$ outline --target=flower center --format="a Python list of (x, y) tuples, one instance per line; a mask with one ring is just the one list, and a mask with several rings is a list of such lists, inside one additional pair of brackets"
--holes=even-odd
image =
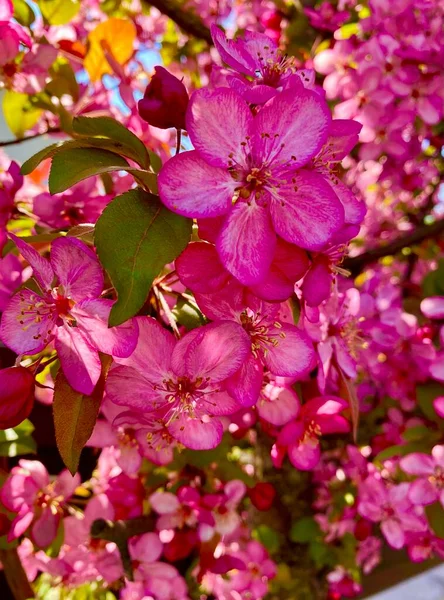
[[(261, 356), (265, 357), (271, 347), (277, 347), (279, 343), (279, 338), (285, 339), (285, 333), (281, 331), (278, 333), (271, 331), (271, 324), (266, 323), (260, 312), (255, 313), (249, 308), (241, 313), (240, 318), (240, 323), (245, 331), (250, 336), (251, 342), (251, 349), (255, 359)], [(274, 322), (272, 326), (277, 329), (281, 329), (282, 325), (278, 322)]]
[(429, 481), (436, 487), (439, 489), (443, 489), (444, 487), (444, 472), (441, 466), (436, 466), (434, 470), (434, 474), (429, 477)]

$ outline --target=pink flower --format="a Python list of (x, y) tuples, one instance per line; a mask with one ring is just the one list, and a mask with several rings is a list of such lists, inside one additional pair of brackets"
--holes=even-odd
[(439, 500), (444, 507), (444, 446), (438, 445), (432, 449), (431, 456), (423, 453), (413, 453), (400, 459), (400, 466), (407, 474), (420, 476), (410, 485), (409, 498), (413, 504), (424, 505), (430, 504)]
[(87, 394), (92, 392), (101, 372), (100, 352), (114, 356), (128, 357), (135, 347), (137, 339), (137, 325), (132, 321), (116, 328), (108, 328), (107, 323), (112, 301), (99, 298), (103, 288), (103, 273), (94, 252), (82, 242), (72, 237), (58, 238), (52, 244), (50, 261), (44, 258), (28, 244), (11, 234), (13, 240), (24, 257), (32, 265), (34, 277), (42, 294), (26, 289), (21, 290), (10, 300), (3, 314), (0, 329), (0, 337), (6, 345), (19, 354), (34, 354), (41, 351), (53, 340), (66, 378), (75, 390)]
[(0, 259), (0, 312), (4, 311), (11, 297), (20, 285), (24, 282), (27, 277), (27, 269), (24, 270), (18, 258), (11, 253)]
[(31, 47), (32, 41), (29, 35), (22, 26), (12, 20), (14, 9), (12, 2), (9, 0), (1, 0), (0, 5), (0, 66), (4, 66), (8, 63), (13, 61), (19, 52), (20, 44)]
[(236, 400), (243, 406), (251, 406), (256, 403), (262, 386), (264, 368), (268, 369), (272, 375), (301, 379), (305, 377), (314, 366), (314, 351), (311, 343), (305, 332), (293, 325), (284, 322), (279, 313), (281, 306), (261, 301), (252, 295), (245, 298), (238, 289), (225, 286), (224, 290), (216, 294), (205, 295), (194, 294), (199, 306), (205, 315), (214, 320), (233, 320), (239, 330), (244, 330), (250, 341), (250, 351), (240, 370), (227, 381), (227, 388)]
[(408, 497), (410, 486), (409, 482), (390, 486), (370, 475), (359, 487), (359, 496), (358, 513), (363, 517), (373, 522), (379, 522), (383, 534), (389, 545), (396, 549), (402, 548), (405, 544), (406, 539), (405, 532), (422, 532), (427, 531), (427, 524), (424, 519), (417, 515), (413, 506)]
[(20, 537), (32, 524), (30, 535), (36, 545), (43, 548), (48, 546), (56, 536), (59, 523), (64, 514), (64, 506), (80, 483), (80, 477), (77, 473), (73, 478), (66, 469), (52, 483), (44, 465), (40, 462), (21, 459), (18, 466), (13, 468), (1, 491), (1, 501), (8, 510), (17, 514), (12, 523), (8, 536), (8, 542)]
[[(217, 417), (236, 412), (240, 407), (224, 388), (224, 381), (240, 368), (249, 353), (249, 338), (243, 330), (230, 322), (215, 323), (190, 331), (177, 343), (172, 335), (151, 318), (137, 318), (140, 330), (138, 344), (132, 355), (126, 359), (117, 359), (118, 366), (112, 368), (107, 379), (106, 392), (110, 400), (117, 404), (139, 411), (156, 412), (158, 419), (173, 438), (191, 449), (206, 449), (216, 447), (221, 439), (223, 431), (222, 421)], [(134, 394), (134, 388), (139, 392)]]
[(300, 401), (295, 391), (286, 382), (283, 377), (278, 377), (270, 381), (265, 381), (256, 406), (257, 411), (261, 419), (275, 426), (281, 426), (296, 418), (300, 410)]
[(350, 16), (348, 11), (338, 11), (330, 2), (324, 1), (314, 9), (308, 7), (304, 7), (304, 11), (307, 16), (312, 27), (329, 31), (334, 31), (340, 27)]
[(277, 571), (275, 563), (269, 557), (268, 553), (260, 543), (256, 541), (251, 541), (246, 544), (245, 548), (239, 551), (230, 553), (232, 557), (241, 561), (246, 565), (246, 569), (234, 571), (230, 578), (230, 571), (228, 574), (230, 586), (239, 593), (248, 592), (251, 600), (259, 600), (267, 594), (268, 590), (268, 581), (276, 576)]
[(320, 250), (344, 224), (344, 209), (340, 200), (326, 179), (315, 170), (306, 168), (322, 147), (327, 138), (331, 121), (326, 101), (310, 90), (298, 89), (282, 92), (266, 104), (254, 118), (245, 102), (234, 92), (225, 87), (213, 91), (199, 90), (192, 95), (187, 113), (187, 131), (196, 150), (179, 154), (168, 161), (159, 174), (159, 193), (164, 204), (174, 212), (194, 218), (225, 217), (215, 243), (222, 265), (244, 285), (253, 285), (264, 279), (270, 269), (276, 245), (276, 235), (293, 244), (309, 250)]
[(246, 30), (243, 35), (235, 40), (228, 39), (220, 28), (213, 24), (211, 28), (211, 35), (222, 60), (232, 69), (226, 77), (229, 86), (243, 97), (246, 101), (257, 105), (265, 103), (277, 94), (279, 90), (284, 90), (289, 88), (304, 87), (312, 89), (314, 85), (315, 73), (311, 69), (296, 70), (296, 62), (293, 58), (283, 55), (276, 44), (269, 36), (260, 33)]
[(153, 126), (163, 129), (174, 127), (178, 129), (185, 129), (185, 115), (189, 100), (187, 91), (183, 83), (161, 66), (155, 66), (155, 73), (152, 77), (143, 97), (138, 103), (138, 108), (141, 118), (148, 122)]
[(321, 452), (319, 439), (322, 434), (347, 432), (350, 428), (348, 421), (340, 414), (348, 405), (343, 399), (332, 396), (327, 396), (311, 399), (302, 406), (296, 420), (285, 425), (278, 436), (277, 440), (272, 452), (272, 460), (276, 467), (280, 467), (286, 451), (291, 462), (298, 470), (311, 470), (319, 463)]

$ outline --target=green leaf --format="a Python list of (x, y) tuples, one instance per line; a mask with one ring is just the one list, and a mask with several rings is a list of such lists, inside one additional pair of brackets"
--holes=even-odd
[(82, 450), (92, 433), (97, 419), (103, 395), (107, 373), (112, 359), (108, 356), (102, 355), (102, 373), (96, 386), (91, 396), (86, 396), (72, 389), (69, 385), (61, 369), (55, 379), (53, 409), (55, 433), (57, 446), (62, 460), (73, 476), (77, 470)]
[(51, 81), (46, 86), (46, 91), (52, 96), (60, 98), (64, 95), (70, 95), (75, 101), (78, 99), (79, 91), (79, 87), (72, 67), (66, 59), (59, 58), (52, 66), (50, 69)]
[(80, 148), (78, 149), (69, 149), (56, 154), (53, 158), (48, 181), (50, 194), (53, 194), (65, 191), (77, 183), (89, 177), (103, 173), (121, 170), (128, 166), (128, 162), (122, 157), (110, 151), (97, 148)]
[(7, 90), (4, 95), (3, 102), (3, 114), (7, 125), (14, 135), (18, 138), (24, 137), (25, 132), (32, 128), (39, 120), (42, 113), (42, 109), (37, 109), (32, 106), (29, 95), (16, 92), (11, 90)]
[(437, 431), (431, 431), (429, 427), (423, 425), (407, 428), (402, 434), (402, 438), (408, 442), (412, 442), (424, 440), (433, 441), (439, 441), (441, 438), (441, 433)]
[(431, 528), (439, 538), (444, 539), (444, 510), (440, 502), (437, 502), (432, 504), (425, 507), (425, 512)]
[(378, 453), (374, 459), (374, 462), (382, 463), (384, 461), (394, 457), (401, 457), (414, 452), (426, 452), (430, 449), (432, 444), (428, 443), (430, 442), (425, 440), (420, 442), (416, 441), (412, 442), (402, 445), (397, 445), (391, 446), (385, 449)]
[(34, 430), (34, 425), (27, 418), (24, 421), (14, 428), (10, 428), (5, 430), (0, 430), (0, 443), (15, 441), (28, 437), (30, 437)]
[(80, 8), (80, 2), (77, 0), (38, 0), (38, 4), (43, 16), (48, 23), (52, 25), (63, 25), (69, 23), (77, 14)]
[(30, 437), (24, 438), (11, 442), (0, 443), (0, 456), (15, 457), (17, 456), (36, 453), (36, 444), (34, 440)]
[(185, 248), (191, 236), (192, 221), (169, 211), (160, 203), (158, 197), (137, 188), (117, 197), (107, 206), (96, 224), (95, 231), (95, 244), (100, 261), (108, 273), (119, 298), (111, 310), (109, 326), (119, 325), (137, 313), (145, 302), (154, 279), (165, 265), (175, 259)]
[(311, 517), (303, 517), (294, 523), (291, 528), (289, 537), (293, 542), (302, 543), (309, 543), (320, 537), (321, 530), (317, 522)]
[(436, 382), (430, 382), (423, 385), (418, 385), (416, 388), (417, 401), (420, 408), (426, 417), (431, 420), (439, 423), (442, 419), (437, 415), (433, 406), (433, 401), (438, 397), (444, 395), (444, 385)]
[(181, 296), (172, 311), (172, 312), (178, 323), (184, 326), (189, 330), (196, 328), (205, 324), (206, 321), (194, 300), (192, 299), (185, 298)]
[(162, 167), (162, 161), (159, 155), (152, 151), (148, 150), (150, 161), (151, 167), (156, 174), (159, 172)]
[(276, 553), (279, 549), (281, 544), (281, 535), (277, 531), (266, 525), (260, 523), (252, 532), (252, 538), (258, 541), (272, 554)]
[(439, 260), (437, 269), (427, 274), (423, 281), (422, 286), (423, 296), (426, 297), (437, 295), (444, 295), (444, 260)]
[(53, 558), (57, 557), (63, 544), (65, 535), (64, 524), (64, 520), (60, 519), (57, 531), (57, 535), (53, 540), (48, 548), (46, 548), (45, 553), (49, 556)]
[(13, 4), (14, 10), (13, 17), (22, 25), (29, 27), (33, 23), (35, 19), (35, 15), (30, 5), (24, 0), (13, 0)]
[(150, 156), (147, 149), (141, 140), (137, 136), (116, 120), (110, 117), (86, 117), (83, 116), (74, 118), (73, 123), (73, 129), (76, 134), (83, 136), (109, 139), (113, 141), (121, 147), (120, 153), (138, 163), (142, 168), (147, 169), (150, 165)]

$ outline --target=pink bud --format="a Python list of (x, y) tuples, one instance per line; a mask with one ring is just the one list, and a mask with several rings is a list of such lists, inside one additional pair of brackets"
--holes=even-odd
[(186, 89), (183, 83), (164, 68), (156, 65), (154, 74), (146, 90), (143, 98), (138, 103), (138, 108), (140, 116), (151, 125), (163, 129), (174, 127), (178, 129), (185, 129), (185, 115), (189, 99)]
[(12, 367), (0, 370), (0, 429), (8, 429), (16, 426), (29, 416), (34, 403), (34, 376), (30, 371), (23, 367)]

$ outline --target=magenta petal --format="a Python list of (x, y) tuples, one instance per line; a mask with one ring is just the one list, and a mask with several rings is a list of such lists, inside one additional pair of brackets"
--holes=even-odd
[(322, 176), (314, 172), (301, 170), (293, 177), (294, 183), (282, 185), (279, 191), (279, 199), (273, 199), (270, 206), (271, 214), (276, 233), (288, 241), (306, 249), (317, 250), (321, 249), (344, 224), (344, 208), (331, 187)]
[(44, 509), (39, 519), (34, 522), (31, 535), (34, 542), (39, 548), (45, 548), (50, 545), (56, 536), (59, 522), (59, 517), (51, 512), (50, 506), (49, 508)]
[(436, 413), (439, 417), (444, 418), (444, 396), (438, 396), (433, 402), (433, 406)]
[(172, 368), (178, 376), (185, 375), (195, 378), (202, 377), (210, 377), (213, 382), (219, 382), (231, 376), (240, 368), (250, 351), (250, 341), (248, 336), (240, 325), (226, 321), (203, 326), (190, 332), (178, 341), (172, 355)]
[(102, 269), (94, 252), (85, 244), (79, 240), (73, 237), (57, 238), (51, 245), (51, 264), (60, 284), (62, 284), (64, 289), (64, 295), (78, 301), (88, 298), (96, 298), (102, 293), (104, 281)]
[(430, 296), (422, 301), (420, 307), (423, 314), (427, 317), (431, 319), (444, 319), (444, 297), (436, 296)]
[(434, 473), (435, 463), (431, 456), (423, 453), (413, 453), (401, 458), (400, 463), (399, 463), (402, 470), (409, 474), (416, 475), (430, 475)]
[[(267, 163), (274, 156), (273, 166), (282, 165), (282, 170), (299, 168), (307, 163), (320, 149), (326, 140), (331, 120), (330, 111), (324, 99), (316, 93), (300, 88), (294, 88), (280, 93), (268, 102), (255, 118), (254, 155), (255, 161), (259, 164)], [(264, 142), (263, 133), (268, 133), (270, 137)]]
[(57, 316), (53, 306), (32, 291), (24, 289), (11, 298), (4, 311), (1, 319), (0, 336), (4, 344), (19, 354), (25, 353), (30, 354), (36, 353), (44, 349), (53, 338), (56, 328), (55, 324)]
[(306, 333), (295, 326), (288, 324), (283, 324), (280, 328), (270, 328), (269, 333), (275, 341), (276, 345), (271, 345), (267, 348), (267, 352), (264, 357), (264, 361), (270, 371), (275, 375), (301, 378), (307, 374), (314, 367), (315, 361), (315, 355), (312, 342)]
[(325, 162), (340, 162), (346, 157), (358, 142), (360, 132), (362, 128), (362, 124), (351, 119), (336, 119), (331, 122), (327, 141), (322, 151), (322, 157)]
[(33, 247), (22, 240), (18, 237), (10, 233), (9, 236), (15, 244), (21, 254), (33, 269), (33, 275), (36, 280), (43, 291), (48, 291), (51, 289), (54, 276), (53, 270), (49, 261), (41, 256)]
[(157, 534), (155, 533), (146, 533), (130, 540), (129, 548), (131, 557), (134, 560), (150, 563), (156, 561), (161, 555), (163, 546)]
[(78, 327), (82, 330), (85, 336), (99, 351), (112, 356), (117, 357), (125, 358), (130, 356), (136, 347), (138, 339), (138, 330), (137, 321), (132, 319), (117, 327), (108, 327), (108, 321), (109, 315), (113, 302), (105, 299), (97, 299), (95, 300), (85, 300), (74, 307), (71, 311), (72, 316), (76, 318)]
[(212, 293), (223, 287), (227, 282), (230, 277), (229, 273), (225, 270), (219, 259), (215, 246), (204, 242), (192, 242), (187, 247), (175, 261), (175, 267), (181, 283), (194, 292), (205, 294)]
[(222, 60), (236, 71), (247, 75), (254, 76), (257, 65), (251, 57), (243, 51), (243, 47), (245, 44), (242, 39), (235, 40), (231, 40), (227, 38), (222, 30), (217, 25), (213, 24), (211, 26), (211, 34), (216, 48)]
[(398, 549), (402, 548), (405, 542), (405, 537), (403, 529), (401, 525), (398, 520), (392, 519), (387, 519), (381, 523), (381, 530), (389, 545), (394, 548)]
[(203, 407), (210, 415), (219, 416), (223, 416), (233, 414), (240, 410), (241, 407), (229, 393), (225, 391), (219, 391), (221, 392), (208, 393), (201, 402), (204, 402)]
[(214, 448), (220, 443), (223, 433), (223, 425), (217, 417), (212, 417), (207, 420), (195, 419), (191, 418), (186, 415), (181, 415), (178, 419), (173, 421), (168, 427), (168, 430), (172, 436), (186, 447), (195, 450), (205, 450)]
[(260, 417), (266, 421), (276, 426), (280, 426), (284, 425), (293, 419), (298, 415), (300, 407), (300, 403), (296, 393), (292, 389), (276, 386), (278, 385), (268, 384), (263, 391), (257, 405), (257, 410)]
[(34, 515), (32, 511), (28, 511), (30, 512), (26, 512), (22, 515), (19, 514), (12, 522), (8, 533), (7, 540), (9, 542), (21, 536), (28, 528), (33, 521)]
[(425, 505), (430, 504), (434, 502), (439, 499), (439, 494), (437, 490), (429, 480), (424, 478), (418, 478), (416, 481), (412, 482), (410, 488), (408, 496), (411, 502), (416, 505)]
[(345, 214), (345, 223), (359, 225), (364, 219), (367, 209), (365, 202), (358, 199), (348, 186), (338, 179), (328, 180), (332, 188), (343, 206)]
[(263, 380), (263, 368), (260, 362), (250, 353), (246, 360), (243, 363), (240, 369), (226, 381), (226, 388), (242, 407), (250, 407), (255, 405), (258, 400)]
[(201, 218), (216, 217), (226, 214), (230, 209), (235, 188), (238, 186), (227, 170), (212, 166), (202, 159), (196, 151), (190, 151), (181, 153), (167, 161), (160, 172), (158, 178), (159, 194), (162, 201), (169, 209), (181, 215), (193, 218)]
[(276, 239), (267, 209), (259, 206), (254, 202), (249, 203), (238, 201), (230, 212), (219, 234), (216, 246), (222, 263), (243, 285), (250, 285), (260, 282), (267, 274), (271, 265), (276, 244)]
[(241, 165), (245, 165), (245, 153), (241, 143), (246, 141), (253, 122), (252, 114), (246, 102), (236, 92), (224, 87), (212, 90), (202, 89), (194, 92), (191, 96), (186, 116), (187, 130), (194, 147), (202, 158), (215, 167), (228, 167), (234, 162)]
[[(154, 411), (163, 401), (163, 399), (154, 387), (155, 383), (162, 384), (162, 372), (158, 375), (153, 383), (144, 377), (144, 372), (128, 366), (117, 366), (112, 368), (109, 372), (106, 383), (106, 395), (109, 400), (118, 405), (126, 406), (139, 411)], [(137, 393), (133, 392), (137, 389)]]
[(59, 357), (63, 372), (71, 387), (77, 391), (90, 396), (99, 378), (101, 371), (101, 362), (97, 350), (91, 345), (78, 328), (64, 325), (57, 329), (57, 334), (55, 344), (55, 348)]
[(288, 449), (288, 454), (290, 461), (297, 469), (305, 471), (308, 470), (312, 470), (319, 463), (320, 457), (320, 445), (318, 440), (310, 439), (308, 441), (290, 445)]
[(310, 269), (303, 279), (302, 290), (304, 300), (309, 306), (314, 307), (318, 306), (325, 300), (329, 298), (331, 290), (333, 277), (330, 268), (328, 260), (321, 257), (319, 259), (315, 259)]

